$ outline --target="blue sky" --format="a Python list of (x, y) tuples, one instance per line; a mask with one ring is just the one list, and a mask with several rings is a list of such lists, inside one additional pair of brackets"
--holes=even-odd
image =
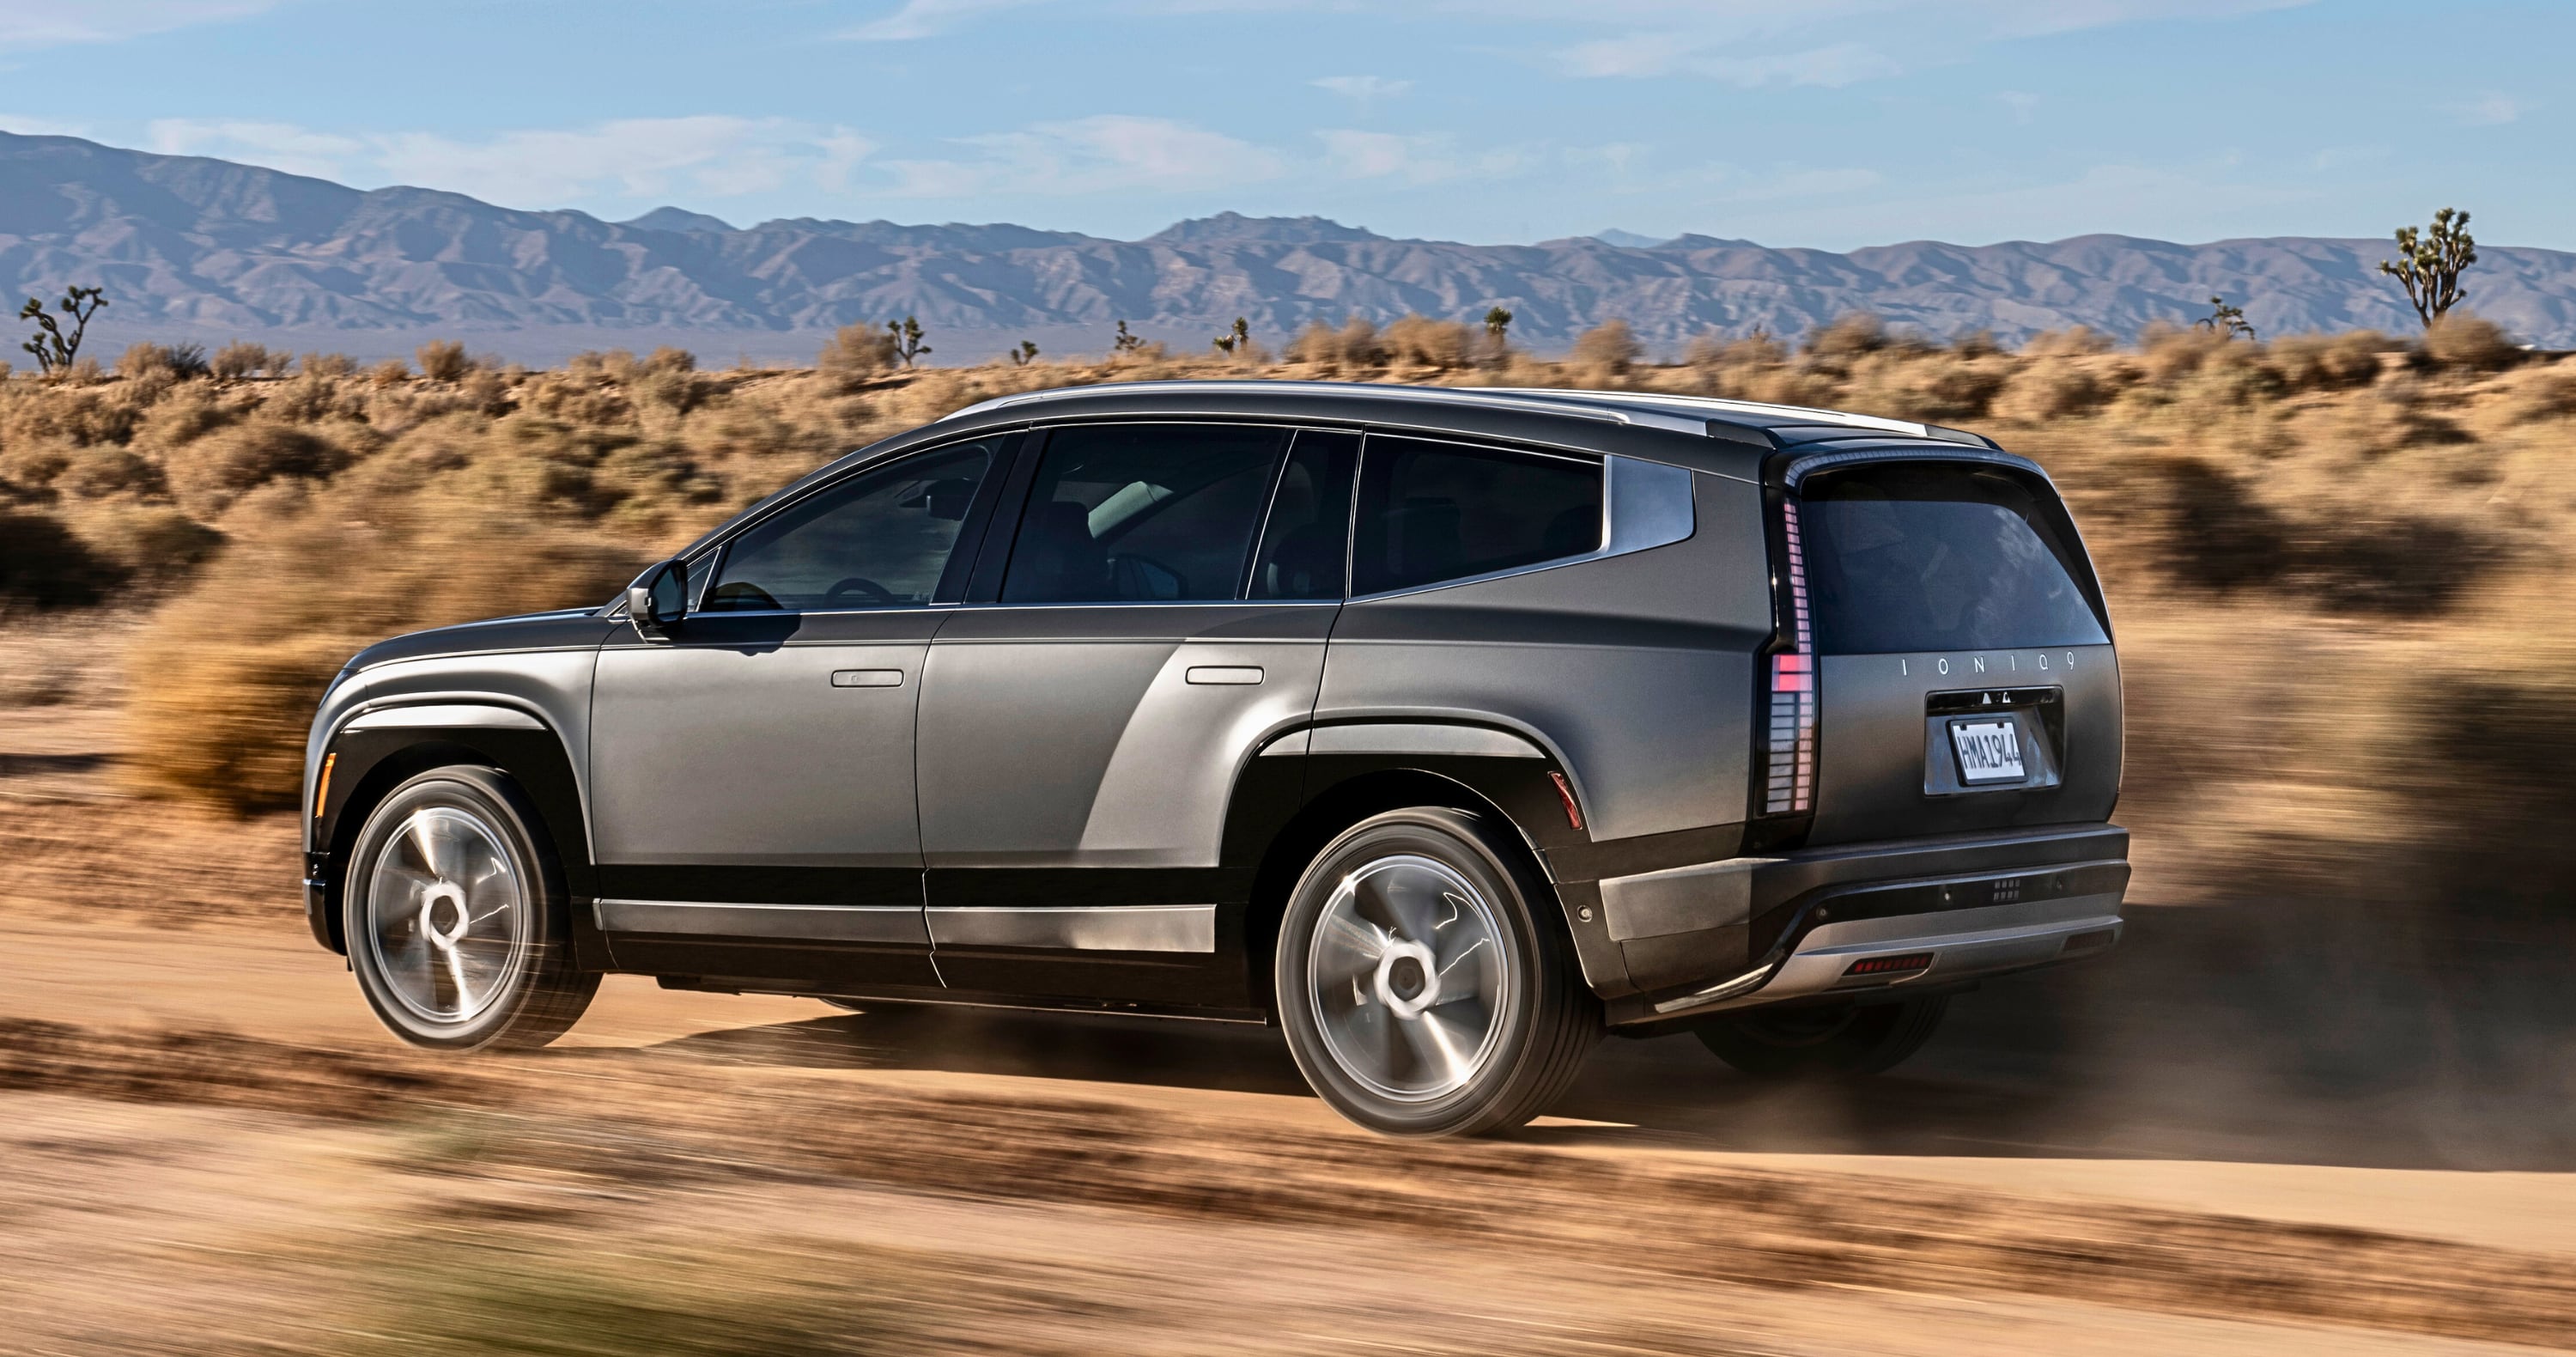
[(1391, 234), (1486, 242), (1531, 241), (1613, 227), (1839, 249), (1925, 237), (1975, 243), (2108, 232), (2186, 240), (2278, 234), (2379, 235), (2448, 203), (2471, 208), (2487, 242), (2576, 247), (2566, 59), (2576, 52), (2576, 4), (2350, 0), (714, 0), (0, 0), (0, 128), (250, 161), (370, 187), (400, 182), (456, 190), (518, 208), (572, 207), (619, 219), (668, 202), (744, 224), (781, 216), (1003, 221), (1131, 238), (1215, 210), (1328, 216)]

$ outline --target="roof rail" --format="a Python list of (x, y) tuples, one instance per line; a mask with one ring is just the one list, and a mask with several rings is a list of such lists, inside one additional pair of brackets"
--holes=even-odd
[(1666, 393), (1545, 388), (1445, 387), (1406, 384), (1299, 380), (1219, 379), (1122, 382), (1048, 389), (996, 397), (943, 416), (952, 419), (1030, 404), (1088, 396), (1187, 391), (1227, 394), (1353, 395), (1450, 405), (1542, 412), (1778, 446), (1764, 429), (1785, 422), (1834, 425), (1864, 431), (1993, 447), (1983, 436), (1921, 423), (1822, 409)]
[(953, 419), (1033, 403), (1090, 396), (1152, 392), (1193, 391), (1220, 394), (1306, 394), (1360, 396), (1490, 408), (1543, 412), (1707, 436), (1707, 420), (1649, 407), (1579, 399), (1582, 394), (1476, 388), (1457, 388), (1385, 383), (1220, 379), (1123, 382), (1056, 388), (997, 397), (953, 412), (942, 419)]

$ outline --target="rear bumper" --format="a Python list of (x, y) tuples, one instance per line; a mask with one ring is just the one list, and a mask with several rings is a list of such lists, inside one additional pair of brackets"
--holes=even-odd
[(2097, 824), (2017, 833), (1844, 846), (1685, 868), (1601, 882), (1604, 912), (1642, 993), (1610, 1001), (1609, 1018), (1616, 1026), (1651, 1026), (1749, 1007), (1844, 997), (1894, 997), (1893, 991), (1924, 990), (2101, 953), (2118, 944), (2128, 872), (2126, 831)]

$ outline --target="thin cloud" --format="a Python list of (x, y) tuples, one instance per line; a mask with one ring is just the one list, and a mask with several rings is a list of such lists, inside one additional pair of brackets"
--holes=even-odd
[(1036, 0), (908, 0), (894, 13), (850, 29), (838, 35), (849, 40), (878, 42), (911, 41), (944, 35), (987, 13), (1028, 4)]
[(887, 161), (884, 167), (897, 176), (897, 195), (920, 198), (963, 198), (996, 191), (1065, 195), (1134, 191), (1185, 191), (1236, 186), (1279, 178), (1287, 169), (1278, 153), (1234, 137), (1170, 119), (1112, 114), (1037, 124), (1019, 131), (962, 138), (959, 143), (979, 153), (968, 157)]
[(70, 3), (39, 4), (33, 0), (8, 0), (0, 5), (0, 51), (37, 49), (74, 44), (112, 43), (186, 27), (252, 17), (275, 7), (281, 0), (74, 0)]
[(1327, 129), (1316, 134), (1324, 146), (1324, 163), (1329, 172), (1348, 179), (1391, 179), (1418, 185), (1465, 179), (1498, 177), (1518, 172), (1528, 164), (1528, 157), (1518, 149), (1506, 147), (1474, 153), (1462, 152), (1448, 134), (1401, 134), (1355, 129)]
[(2530, 103), (2502, 93), (2490, 92), (2472, 100), (2448, 106), (2448, 110), (2463, 126), (2500, 126), (2518, 121), (2531, 107)]
[(220, 156), (311, 176), (363, 183), (399, 183), (447, 190), (514, 207), (542, 209), (600, 197), (637, 199), (741, 197), (805, 183), (841, 192), (875, 145), (850, 129), (783, 120), (704, 115), (691, 117), (615, 120), (585, 128), (517, 130), (473, 142), (419, 131), (354, 135), (322, 132), (285, 123), (167, 119), (150, 124), (146, 143), (160, 153)]
[(1351, 100), (1365, 108), (1369, 104), (1402, 96), (1414, 88), (1411, 80), (1391, 79), (1374, 75), (1338, 75), (1318, 78), (1310, 82), (1313, 86)]

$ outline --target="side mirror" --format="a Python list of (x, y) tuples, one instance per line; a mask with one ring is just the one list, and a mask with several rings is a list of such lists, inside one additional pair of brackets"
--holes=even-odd
[(640, 636), (649, 640), (666, 640), (686, 615), (688, 582), (685, 562), (674, 559), (653, 567), (628, 588), (626, 600), (630, 621)]

